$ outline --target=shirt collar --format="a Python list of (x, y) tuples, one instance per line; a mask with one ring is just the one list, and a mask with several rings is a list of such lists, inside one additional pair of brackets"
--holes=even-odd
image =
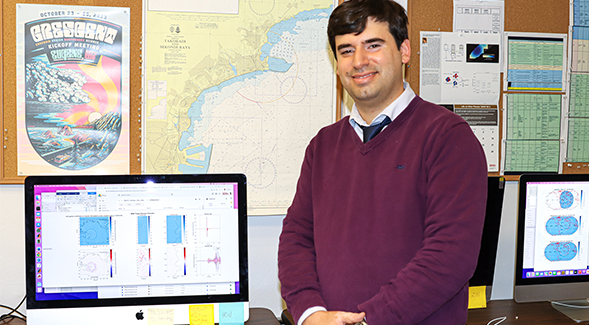
[[(372, 124), (380, 123), (384, 118), (384, 116), (388, 116), (392, 121), (406, 108), (416, 95), (407, 82), (403, 82), (404, 89), (403, 93), (381, 112), (372, 122)], [(364, 126), (368, 126), (368, 124), (360, 115), (355, 103), (354, 103), (351, 111), (349, 120), (351, 125), (356, 126), (353, 124)]]

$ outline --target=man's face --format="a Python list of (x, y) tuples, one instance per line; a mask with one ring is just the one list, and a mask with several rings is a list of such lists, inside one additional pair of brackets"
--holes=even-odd
[(363, 32), (357, 35), (353, 33), (335, 36), (337, 63), (337, 72), (344, 87), (355, 101), (357, 106), (361, 110), (381, 111), (398, 97), (403, 91), (403, 83), (402, 64), (408, 62), (410, 57), (410, 49), (409, 40), (405, 40), (398, 50), (395, 40), (389, 31), (388, 22), (379, 22), (369, 19)]

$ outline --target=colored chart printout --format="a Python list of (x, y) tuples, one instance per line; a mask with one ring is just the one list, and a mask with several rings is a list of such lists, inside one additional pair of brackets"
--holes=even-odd
[(507, 140), (504, 145), (506, 154), (505, 155), (503, 167), (505, 172), (557, 172), (558, 170), (560, 147), (559, 141), (545, 141), (525, 140), (511, 141)]
[(589, 0), (574, 0), (573, 3), (574, 18), (574, 22), (573, 22), (575, 26), (589, 26)]
[(571, 76), (570, 91), (569, 114), (571, 118), (585, 118), (589, 117), (589, 73), (572, 73)]
[(542, 226), (536, 227), (535, 240), (535, 246), (539, 248), (534, 251), (534, 270), (541, 271), (587, 268), (587, 256), (586, 251), (589, 240), (587, 236), (587, 213), (583, 196), (587, 191), (586, 185), (576, 185), (574, 186), (561, 188), (546, 186), (538, 188), (537, 212), (535, 223)]
[(129, 10), (123, 8), (38, 5), (17, 4), (17, 77), (18, 175), (82, 172), (86, 174), (129, 173), (128, 146), (128, 96)]
[(505, 120), (505, 138), (504, 148), (505, 152), (503, 168), (505, 172), (522, 172), (526, 171), (549, 172), (557, 172), (559, 167), (560, 147), (561, 101), (561, 95), (543, 94), (507, 94), (507, 112)]
[(566, 157), (566, 162), (585, 162), (589, 161), (589, 116), (589, 26), (589, 1), (583, 0), (575, 0), (573, 5), (574, 17), (574, 25), (572, 29), (571, 60), (570, 91), (568, 131)]
[(145, 61), (145, 93), (143, 151), (143, 172), (148, 173), (192, 173), (237, 172), (246, 174), (248, 178), (248, 205), (252, 214), (283, 214), (292, 201), (306, 146), (319, 129), (334, 122), (336, 87), (333, 57), (329, 48), (326, 33), (327, 22), (334, 5), (332, 0), (319, 0), (311, 2), (283, 1), (257, 1), (235, 0), (239, 9), (238, 14), (232, 13), (167, 12), (146, 10)]
[(521, 91), (563, 91), (563, 85), (566, 62), (565, 59), (566, 35), (559, 39), (555, 33), (554, 37), (526, 36), (508, 36), (507, 49), (507, 79), (506, 90)]
[(569, 121), (567, 149), (567, 162), (585, 162), (589, 161), (589, 119), (585, 118), (570, 118)]
[(577, 26), (573, 26), (572, 35), (571, 73), (585, 72), (589, 72), (589, 27)]

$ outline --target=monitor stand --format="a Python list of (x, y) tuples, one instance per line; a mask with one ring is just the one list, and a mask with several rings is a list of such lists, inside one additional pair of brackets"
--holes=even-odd
[(578, 323), (586, 321), (589, 321), (589, 301), (586, 299), (582, 299), (578, 300), (556, 301), (551, 302), (552, 307), (574, 321)]

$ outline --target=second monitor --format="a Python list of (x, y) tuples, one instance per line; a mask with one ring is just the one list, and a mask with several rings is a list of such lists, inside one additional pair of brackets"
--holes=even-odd
[(576, 321), (589, 321), (589, 310), (587, 300), (589, 296), (589, 264), (588, 259), (589, 249), (589, 206), (586, 202), (589, 191), (589, 175), (573, 174), (522, 174), (519, 183), (519, 194), (515, 284), (514, 298), (517, 302), (552, 301), (553, 307)]

